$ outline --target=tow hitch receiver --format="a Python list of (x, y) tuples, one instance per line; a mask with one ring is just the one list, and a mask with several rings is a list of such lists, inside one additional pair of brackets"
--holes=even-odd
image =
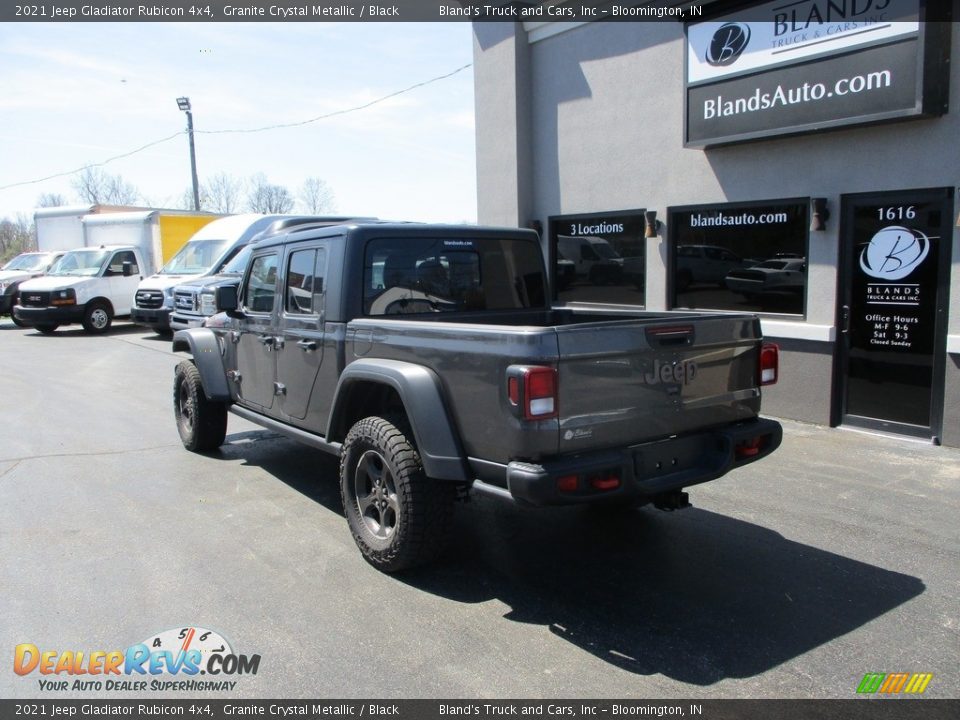
[(655, 495), (653, 499), (653, 503), (656, 508), (665, 511), (671, 511), (683, 509), (691, 506), (689, 499), (688, 493), (681, 490), (675, 490)]

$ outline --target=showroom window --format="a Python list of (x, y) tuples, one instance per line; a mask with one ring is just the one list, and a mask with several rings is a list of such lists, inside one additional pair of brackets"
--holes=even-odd
[(552, 285), (556, 299), (561, 302), (587, 302), (625, 304), (643, 306), (645, 302), (645, 222), (643, 209), (617, 212), (550, 217), (550, 254)]
[(764, 202), (678, 207), (669, 209), (670, 277), (671, 308), (696, 308), (794, 315), (804, 316), (807, 281), (808, 198)]

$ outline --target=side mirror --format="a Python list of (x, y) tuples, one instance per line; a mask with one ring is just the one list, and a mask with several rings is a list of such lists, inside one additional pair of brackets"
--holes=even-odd
[(124, 261), (122, 264), (122, 275), (125, 277), (130, 277), (139, 274), (139, 270), (138, 266), (134, 263), (130, 261)]
[(243, 318), (243, 313), (238, 310), (239, 305), (238, 298), (238, 286), (231, 284), (216, 287), (214, 290), (215, 304), (217, 312), (226, 312), (228, 316), (235, 318)]

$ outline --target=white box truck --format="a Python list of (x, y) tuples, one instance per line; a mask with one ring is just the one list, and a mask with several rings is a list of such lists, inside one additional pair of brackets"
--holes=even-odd
[(44, 252), (70, 250), (86, 245), (82, 220), (89, 215), (108, 214), (131, 211), (137, 209), (123, 206), (100, 205), (88, 204), (87, 205), (63, 206), (36, 209), (33, 214), (37, 241), (37, 251)]

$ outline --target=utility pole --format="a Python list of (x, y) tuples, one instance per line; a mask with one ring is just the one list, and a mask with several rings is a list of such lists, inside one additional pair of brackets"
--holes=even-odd
[(181, 97), (177, 99), (178, 108), (186, 113), (190, 155), (193, 194), (194, 202), (194, 211), (200, 211), (199, 188), (196, 161), (193, 124), (192, 114), (190, 101), (188, 97)]

